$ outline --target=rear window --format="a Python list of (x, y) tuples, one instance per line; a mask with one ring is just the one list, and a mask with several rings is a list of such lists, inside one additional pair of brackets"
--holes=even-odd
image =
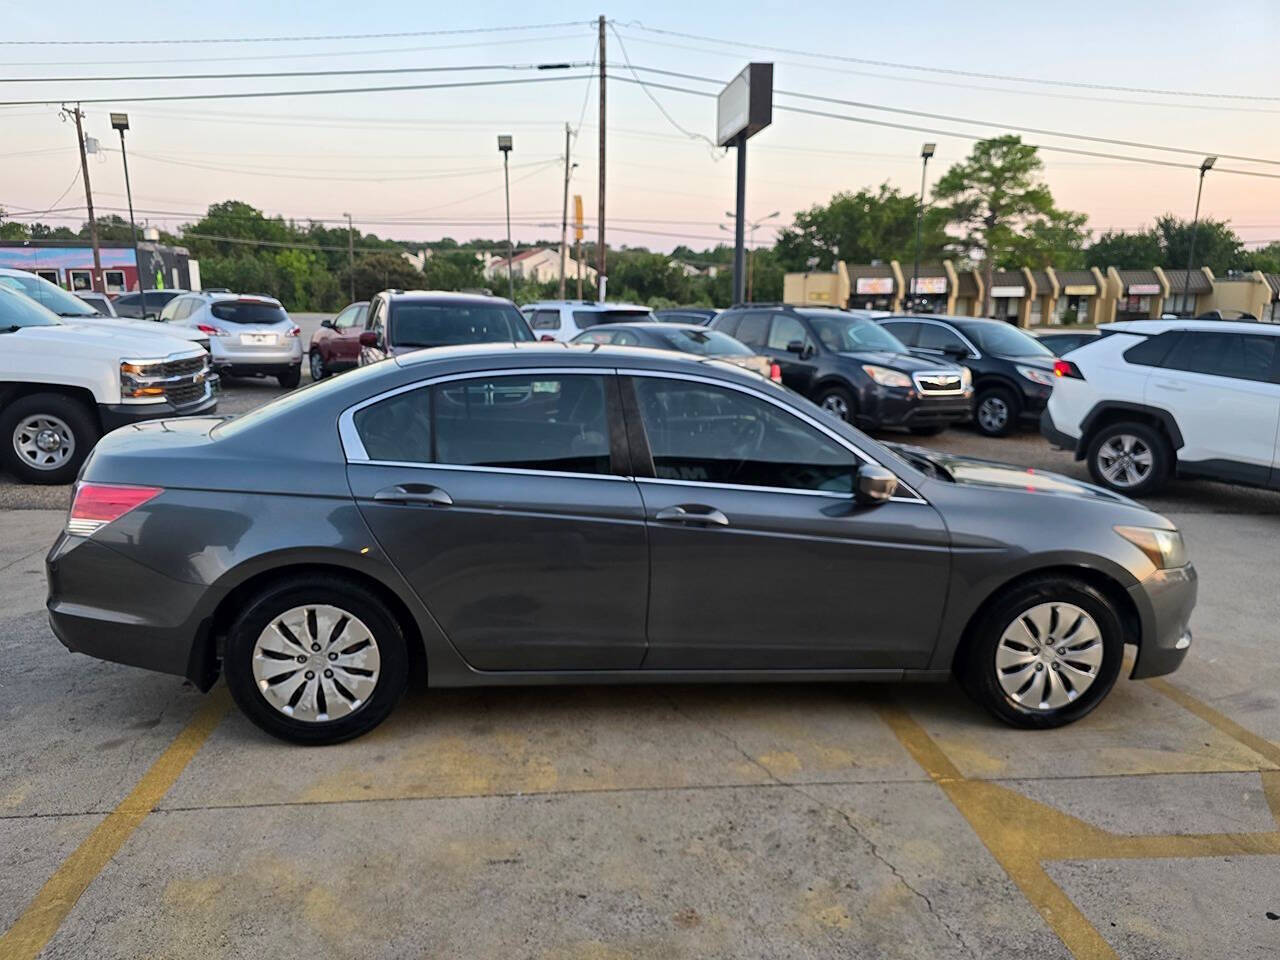
[(643, 321), (652, 319), (651, 310), (640, 308), (627, 309), (574, 310), (573, 315), (575, 322), (579, 329), (583, 329), (600, 324)]
[(289, 320), (286, 311), (279, 305), (256, 301), (234, 300), (230, 301), (216, 301), (209, 307), (213, 317), (223, 321), (240, 324), (272, 324)]
[(500, 303), (466, 304), (435, 304), (410, 302), (392, 304), (390, 341), (396, 347), (429, 347), (496, 342), (531, 341), (533, 336), (523, 316), (514, 306)]
[(662, 332), (659, 336), (676, 350), (706, 356), (748, 356), (753, 354), (752, 350), (734, 338), (715, 330), (676, 330)]

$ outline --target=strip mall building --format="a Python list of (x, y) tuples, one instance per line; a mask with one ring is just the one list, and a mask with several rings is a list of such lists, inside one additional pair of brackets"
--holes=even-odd
[[(989, 315), (1023, 327), (1075, 324), (1096, 324), (1122, 320), (1157, 318), (1166, 313), (1199, 314), (1215, 309), (1246, 312), (1266, 322), (1280, 322), (1280, 275), (1255, 272), (1218, 278), (1206, 267), (1190, 271), (1158, 268), (1147, 270), (1090, 269), (1084, 270), (1024, 269), (993, 272)], [(881, 264), (859, 265), (839, 263), (833, 272), (792, 273), (785, 276), (784, 301), (794, 305), (833, 306), (902, 312), (908, 298), (912, 266), (893, 261)], [(920, 266), (913, 291), (922, 312), (971, 316), (983, 316), (984, 280), (981, 271), (957, 269), (951, 260)]]

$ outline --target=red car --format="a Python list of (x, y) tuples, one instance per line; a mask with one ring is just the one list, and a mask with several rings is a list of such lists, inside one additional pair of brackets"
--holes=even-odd
[(369, 304), (366, 300), (347, 305), (333, 320), (324, 320), (311, 338), (309, 356), (311, 378), (316, 381), (321, 380), (335, 372), (354, 367), (358, 364), (360, 352), (360, 335), (364, 328)]

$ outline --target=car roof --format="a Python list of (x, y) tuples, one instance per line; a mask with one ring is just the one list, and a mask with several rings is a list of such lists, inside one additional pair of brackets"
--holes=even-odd
[(1122, 332), (1140, 334), (1151, 334), (1177, 330), (1280, 335), (1280, 325), (1260, 323), (1255, 321), (1238, 321), (1207, 319), (1202, 320), (1187, 318), (1170, 320), (1156, 319), (1117, 322), (1104, 325), (1098, 329), (1108, 332)]
[(594, 301), (564, 300), (542, 300), (524, 304), (522, 308), (535, 307), (547, 307), (570, 306), (581, 309), (602, 311), (621, 309), (652, 312), (649, 307), (641, 304), (606, 302), (602, 303)]
[(1008, 326), (1013, 326), (1002, 320), (943, 314), (889, 314), (884, 319), (911, 321), (934, 321), (952, 324), (959, 326), (989, 326), (998, 324)]
[(1043, 330), (1028, 330), (1034, 336), (1041, 339), (1054, 336), (1074, 336), (1072, 337), (1084, 336), (1091, 337), (1099, 335), (1099, 331), (1095, 329), (1081, 329), (1077, 330), (1065, 329), (1047, 329)]
[(222, 300), (242, 300), (257, 301), (282, 307), (282, 303), (276, 298), (264, 294), (219, 292), (207, 293), (200, 291), (192, 292), (198, 296), (206, 297), (210, 302)]
[(471, 303), (513, 303), (508, 298), (484, 294), (437, 290), (391, 290), (385, 291), (392, 300), (399, 301), (407, 300), (411, 301)]
[(683, 330), (700, 332), (704, 333), (711, 332), (712, 328), (697, 324), (654, 321), (640, 321), (636, 322), (610, 323), (587, 328), (586, 332), (598, 329), (606, 330), (631, 329), (658, 333), (662, 332)]

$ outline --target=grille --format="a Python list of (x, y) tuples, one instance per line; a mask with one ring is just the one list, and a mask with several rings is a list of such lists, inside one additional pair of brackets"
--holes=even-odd
[(165, 377), (181, 377), (192, 376), (205, 370), (207, 360), (205, 356), (179, 359), (165, 362), (163, 368)]
[(168, 401), (176, 406), (180, 406), (201, 400), (206, 394), (206, 383), (202, 379), (197, 382), (167, 386), (165, 396)]
[(962, 391), (962, 379), (959, 373), (939, 372), (941, 373), (930, 373), (916, 374), (914, 378), (918, 389), (921, 394), (954, 394)]

